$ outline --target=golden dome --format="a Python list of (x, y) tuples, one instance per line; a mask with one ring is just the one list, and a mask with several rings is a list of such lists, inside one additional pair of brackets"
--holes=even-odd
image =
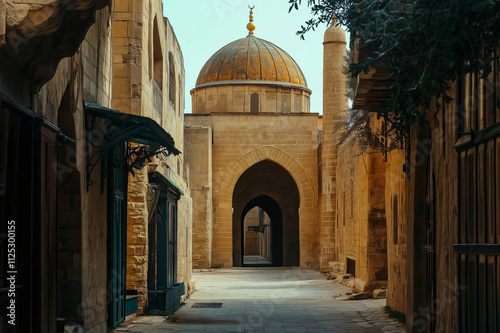
[(300, 68), (290, 55), (275, 45), (269, 42), (258, 38), (251, 34), (245, 38), (240, 39), (228, 44), (215, 53), (207, 62), (202, 69), (198, 77), (195, 90), (213, 86), (228, 85), (240, 85), (244, 84), (257, 85), (287, 86), (301, 89), (311, 92), (307, 87), (307, 83)]

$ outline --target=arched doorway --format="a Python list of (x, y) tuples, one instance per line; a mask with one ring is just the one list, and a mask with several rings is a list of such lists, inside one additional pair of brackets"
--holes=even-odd
[(233, 216), (232, 220), (233, 230), (233, 266), (240, 267), (244, 265), (244, 221), (247, 214), (253, 207), (259, 207), (266, 212), (270, 219), (272, 227), (270, 240), (272, 251), (272, 266), (300, 266), (299, 225), (299, 217), (300, 197), (298, 188), (292, 176), (281, 166), (268, 160), (266, 160), (255, 164), (246, 170), (237, 181), (233, 193)]
[[(276, 201), (267, 195), (262, 195), (251, 200), (245, 207), (241, 215), (241, 236), (243, 240), (241, 243), (242, 266), (283, 266), (283, 216), (280, 207)], [(257, 207), (257, 223), (248, 223), (249, 212), (255, 211)], [(251, 236), (255, 237), (256, 248), (251, 250)], [(255, 261), (255, 257), (262, 258)]]

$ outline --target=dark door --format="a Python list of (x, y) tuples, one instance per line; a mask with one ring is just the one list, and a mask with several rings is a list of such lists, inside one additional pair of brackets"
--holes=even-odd
[(108, 292), (109, 298), (108, 313), (109, 325), (113, 328), (117, 326), (124, 321), (125, 317), (126, 287), (126, 225), (127, 173), (123, 162), (124, 152), (124, 147), (119, 146), (113, 149), (109, 157), (108, 164), (109, 175), (108, 180), (108, 194), (109, 198), (108, 211)]
[(166, 195), (162, 192), (160, 195), (152, 216), (149, 222), (148, 231), (149, 242), (148, 247), (148, 307), (148, 311), (157, 310), (165, 310), (165, 301), (167, 285), (167, 238), (168, 204)]
[(459, 136), (456, 148), (459, 154), (459, 244), (454, 246), (455, 252), (459, 254), (459, 270), (458, 274), (460, 305), (460, 332), (498, 332), (500, 328), (500, 185), (500, 111), (498, 104), (500, 93), (498, 61), (494, 66), (494, 70), (489, 77), (482, 79), (477, 75), (468, 75), (459, 85), (459, 95), (457, 99), (460, 107), (459, 122)]
[(44, 333), (56, 332), (56, 261), (57, 257), (56, 252), (56, 207), (57, 196), (56, 192), (57, 184), (57, 134), (42, 126), (41, 131), (40, 161), (41, 159), (41, 197), (40, 195), (41, 205), (40, 224), (35, 228), (39, 236), (39, 247), (40, 251), (36, 251), (40, 257), (37, 261), (39, 265), (40, 277), (40, 314), (41, 328), (40, 332)]
[(435, 305), (434, 301), (436, 298), (436, 286), (435, 245), (435, 206), (436, 202), (435, 195), (435, 179), (432, 164), (432, 160), (431, 156), (428, 160), (427, 193), (427, 214), (426, 237), (425, 251), (426, 255), (426, 279), (427, 293), (426, 316), (426, 331), (429, 333), (433, 333), (435, 330), (436, 320)]
[(55, 132), (43, 126), (39, 120), (32, 117), (32, 111), (25, 109), (21, 110), (3, 102), (0, 107), (0, 323), (0, 332), (35, 332), (48, 333), (56, 331), (56, 225), (56, 208), (57, 136)]
[(168, 209), (169, 207), (168, 230), (168, 246), (167, 275), (167, 287), (177, 283), (177, 219), (177, 200), (169, 196)]
[[(34, 271), (36, 263), (32, 254), (35, 250), (37, 235), (32, 232), (35, 221), (33, 206), (35, 201), (34, 190), (35, 166), (33, 154), (36, 130), (33, 125), (33, 120), (20, 114), (17, 110), (2, 102), (0, 106), (0, 270), (0, 332), (15, 333), (39, 331), (40, 327), (37, 302), (40, 298), (31, 276), (39, 275)], [(16, 302), (11, 306), (11, 302)]]
[(159, 199), (148, 227), (149, 233), (149, 252), (148, 275), (148, 292), (149, 296), (148, 305), (148, 310), (158, 310), (163, 311), (168, 309), (168, 297), (167, 293), (172, 286), (177, 283), (177, 200), (174, 195), (170, 195), (169, 190), (161, 186)]

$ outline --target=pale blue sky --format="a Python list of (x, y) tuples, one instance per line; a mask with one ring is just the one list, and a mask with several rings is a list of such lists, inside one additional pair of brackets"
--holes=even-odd
[(248, 5), (255, 5), (254, 13), (255, 33), (256, 37), (272, 42), (290, 54), (301, 68), (305, 76), (309, 87), (312, 91), (311, 102), (311, 112), (322, 113), (322, 96), (323, 38), (326, 25), (322, 25), (316, 31), (308, 33), (304, 42), (295, 33), (305, 21), (311, 17), (309, 9), (304, 6), (301, 10), (288, 13), (289, 5), (287, 0), (193, 0), (185, 1), (163, 0), (164, 6), (164, 14), (171, 22), (182, 49), (185, 62), (186, 78), (186, 113), (191, 113), (191, 101), (190, 90), (194, 88), (198, 74), (207, 60), (218, 50), (227, 44), (235, 40), (246, 37), (248, 33), (246, 26), (249, 20), (249, 12)]

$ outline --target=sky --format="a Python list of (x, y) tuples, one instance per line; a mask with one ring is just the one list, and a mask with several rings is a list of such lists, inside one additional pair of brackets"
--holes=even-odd
[(255, 5), (254, 12), (255, 36), (273, 43), (290, 54), (302, 70), (307, 81), (308, 87), (312, 90), (311, 101), (311, 112), (322, 113), (322, 91), (323, 43), (324, 33), (327, 28), (326, 24), (320, 26), (317, 30), (306, 33), (305, 41), (295, 34), (303, 23), (311, 17), (310, 10), (304, 5), (298, 11), (294, 10), (288, 14), (289, 5), (288, 0), (193, 0), (187, 1), (163, 0), (164, 16), (169, 19), (173, 27), (183, 53), (186, 76), (186, 106), (185, 113), (191, 113), (191, 97), (190, 92), (195, 86), (198, 75), (206, 61), (217, 51), (229, 43), (248, 35), (247, 25), (249, 21), (249, 5)]

